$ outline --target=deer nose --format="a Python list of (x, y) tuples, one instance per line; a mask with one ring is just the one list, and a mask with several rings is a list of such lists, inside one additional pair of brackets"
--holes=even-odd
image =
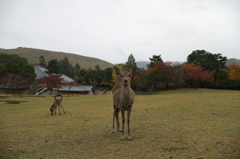
[(127, 83), (129, 81), (125, 79), (124, 82), (125, 83)]

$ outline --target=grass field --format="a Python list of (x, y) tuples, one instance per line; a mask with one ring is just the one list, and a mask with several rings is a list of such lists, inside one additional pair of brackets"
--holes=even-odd
[[(240, 91), (216, 90), (199, 89), (197, 90), (183, 90), (158, 92), (158, 94), (150, 95), (137, 95), (135, 101), (131, 118), (131, 133), (133, 140), (120, 140), (121, 133), (117, 132), (111, 135), (112, 117), (113, 109), (111, 95), (99, 96), (64, 96), (63, 103), (66, 114), (51, 116), (49, 109), (54, 100), (52, 96), (33, 97), (25, 96), (7, 96), (1, 95), (0, 110), (0, 159), (18, 158), (23, 159), (44, 159), (67, 158), (71, 159), (88, 158), (160, 158), (167, 159), (171, 158), (184, 159), (190, 158), (197, 159), (235, 159), (240, 158)], [(19, 104), (5, 104), (5, 100), (16, 101), (26, 101)]]

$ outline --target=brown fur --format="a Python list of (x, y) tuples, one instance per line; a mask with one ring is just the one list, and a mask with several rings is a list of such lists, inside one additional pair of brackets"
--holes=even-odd
[(56, 115), (56, 111), (57, 107), (59, 111), (59, 115), (61, 115), (60, 108), (60, 106), (65, 114), (64, 108), (63, 110), (62, 104), (63, 96), (59, 93), (55, 96), (54, 97), (54, 102), (50, 109), (51, 114), (52, 116), (55, 112)]
[(121, 110), (122, 118), (122, 133), (121, 138), (123, 141), (124, 137), (124, 131), (125, 115), (125, 111), (127, 111), (127, 115), (128, 133), (128, 139), (131, 140), (130, 129), (130, 115), (132, 110), (132, 106), (134, 102), (134, 98), (135, 94), (133, 90), (130, 87), (131, 82), (131, 78), (135, 73), (135, 69), (131, 69), (130, 72), (126, 71), (123, 72), (117, 68), (116, 67), (115, 71), (117, 75), (121, 78), (121, 82), (113, 87), (112, 91), (113, 99), (113, 105), (114, 109), (113, 116), (113, 120), (112, 133), (114, 133), (114, 127), (115, 119), (116, 117), (117, 124), (117, 128), (120, 132), (121, 130), (118, 128), (120, 127), (119, 120), (119, 113)]

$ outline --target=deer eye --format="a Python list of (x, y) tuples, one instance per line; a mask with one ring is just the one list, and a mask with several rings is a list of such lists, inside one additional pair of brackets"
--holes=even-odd
[(123, 77), (123, 75), (120, 76)]
[(131, 75), (128, 76), (131, 77)]

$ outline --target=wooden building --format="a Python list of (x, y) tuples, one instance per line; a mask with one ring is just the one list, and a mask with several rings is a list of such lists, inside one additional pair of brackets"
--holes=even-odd
[[(74, 94), (89, 95), (93, 95), (94, 91), (93, 85), (85, 85), (69, 84), (70, 83), (75, 81), (71, 78), (63, 74), (63, 75), (59, 76), (63, 79), (64, 83), (61, 87), (62, 88), (53, 88), (53, 91), (58, 91), (63, 94)], [(37, 76), (36, 75), (36, 79), (38, 79), (42, 78), (47, 75), (46, 71), (48, 71), (47, 69), (41, 66), (37, 65), (35, 65), (34, 68), (34, 70)], [(45, 89), (41, 89), (40, 93), (38, 92), (34, 94), (43, 94)]]

